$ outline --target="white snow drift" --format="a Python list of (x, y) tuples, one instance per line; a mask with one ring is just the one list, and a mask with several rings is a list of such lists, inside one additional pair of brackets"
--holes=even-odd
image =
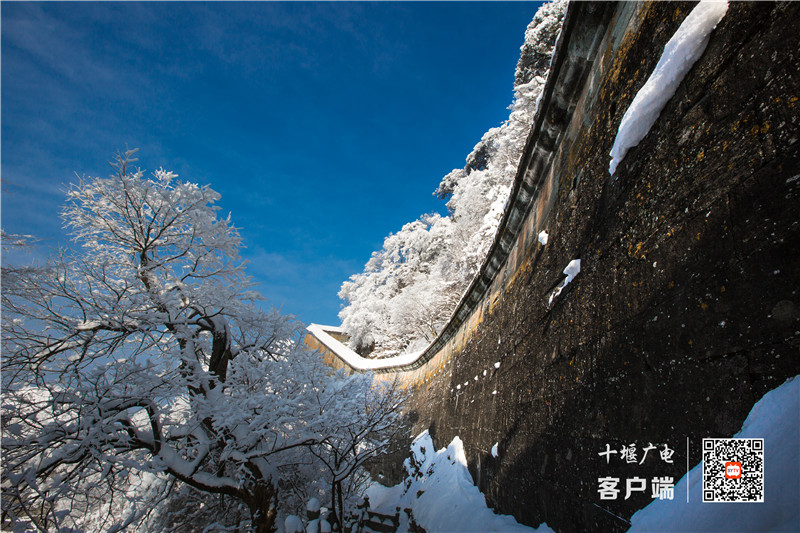
[(456, 436), (448, 447), (435, 451), (430, 435), (425, 430), (411, 444), (411, 457), (403, 464), (407, 474), (406, 482), (388, 488), (375, 483), (367, 491), (372, 509), (392, 515), (398, 506), (402, 509), (411, 508), (415, 521), (429, 533), (455, 532), (510, 533), (553, 532), (545, 523), (537, 529), (519, 524), (512, 516), (495, 514), (493, 510), (487, 507), (484, 496), (473, 483), (467, 468), (467, 463), (462, 441)]

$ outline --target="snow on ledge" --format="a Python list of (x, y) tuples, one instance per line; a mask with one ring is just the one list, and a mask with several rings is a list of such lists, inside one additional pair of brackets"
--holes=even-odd
[(566, 277), (562, 282), (553, 292), (550, 296), (548, 302), (548, 307), (553, 303), (554, 298), (558, 296), (569, 283), (580, 273), (581, 267), (581, 261), (579, 258), (571, 261), (563, 271)]
[(424, 352), (424, 350), (407, 353), (392, 357), (378, 359), (364, 358), (336, 339), (327, 333), (327, 331), (336, 332), (344, 332), (341, 328), (337, 327), (312, 324), (307, 327), (308, 331), (330, 350), (352, 368), (363, 371), (388, 369), (413, 363), (419, 359)]
[(547, 245), (549, 236), (547, 232), (543, 230), (539, 233), (537, 238), (539, 243), (540, 243), (544, 246)]
[(622, 119), (610, 154), (612, 158), (609, 167), (609, 173), (613, 175), (629, 150), (639, 144), (656, 121), (664, 107), (676, 91), (682, 80), (703, 53), (709, 41), (711, 32), (722, 19), (727, 11), (728, 5), (727, 1), (703, 0), (690, 13), (666, 45), (656, 67), (644, 85), (637, 93)]

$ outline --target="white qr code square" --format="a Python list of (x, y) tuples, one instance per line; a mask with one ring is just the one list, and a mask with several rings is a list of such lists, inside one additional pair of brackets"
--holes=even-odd
[(764, 439), (716, 439), (708, 438), (703, 440), (703, 502), (749, 502), (753, 503), (764, 502)]

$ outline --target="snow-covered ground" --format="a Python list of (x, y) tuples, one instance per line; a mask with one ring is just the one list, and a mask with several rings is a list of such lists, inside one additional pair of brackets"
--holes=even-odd
[[(414, 520), (429, 533), (457, 532), (461, 533), (474, 532), (490, 533), (495, 532), (511, 533), (552, 532), (545, 523), (536, 529), (519, 524), (512, 516), (495, 514), (493, 510), (487, 507), (484, 496), (473, 483), (467, 468), (467, 464), (462, 441), (456, 436), (448, 447), (435, 451), (430, 435), (425, 431), (414, 440), (411, 447), (412, 459), (407, 459), (404, 466), (408, 475), (405, 482), (388, 488), (375, 483), (367, 491), (371, 509), (386, 514), (394, 514), (396, 507), (412, 509)], [(401, 521), (401, 531), (406, 525)]]
[[(631, 532), (716, 532), (755, 531), (800, 532), (800, 463), (798, 459), (800, 448), (800, 375), (767, 394), (755, 405), (735, 438), (764, 438), (765, 483), (763, 503), (702, 503), (702, 462), (694, 468), (674, 486), (674, 500), (658, 500), (633, 515)], [(473, 483), (468, 471), (462, 441), (456, 436), (447, 448), (436, 451), (427, 430), (415, 439), (411, 447), (411, 457), (404, 464), (407, 475), (405, 482), (389, 488), (375, 483), (367, 491), (372, 510), (393, 515), (396, 508), (411, 508), (415, 521), (429, 533), (456, 532), (515, 532), (552, 531), (545, 523), (535, 529), (519, 524), (511, 516), (495, 514), (486, 504), (484, 497)], [(408, 524), (401, 512), (401, 531), (408, 531)], [(685, 501), (689, 483), (689, 503)]]
[[(702, 462), (696, 466), (674, 486), (675, 500), (657, 500), (633, 515), (631, 532), (666, 532), (685, 531), (726, 532), (743, 531), (800, 532), (800, 431), (800, 376), (796, 376), (766, 395), (755, 405), (735, 438), (764, 438), (764, 503), (702, 503)], [(689, 502), (686, 503), (687, 483), (689, 488)]]

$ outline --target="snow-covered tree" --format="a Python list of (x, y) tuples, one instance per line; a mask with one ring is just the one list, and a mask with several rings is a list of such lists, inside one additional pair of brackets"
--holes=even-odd
[(388, 449), (391, 443), (391, 438), (398, 430), (397, 419), (385, 416), (386, 412), (396, 412), (399, 405), (406, 398), (399, 388), (398, 382), (376, 382), (372, 388), (355, 391), (362, 396), (347, 402), (335, 401), (323, 393), (316, 397), (320, 410), (328, 409), (330, 404), (339, 404), (345, 409), (355, 409), (349, 413), (338, 413), (344, 421), (338, 433), (327, 436), (319, 446), (310, 449), (326, 469), (331, 486), (331, 518), (340, 523), (345, 515), (345, 501), (348, 496), (354, 497), (360, 494), (358, 483), (360, 478), (356, 475), (366, 462)]
[(449, 218), (434, 214), (405, 225), (401, 230), (385, 239), (383, 249), (374, 253), (365, 268), (365, 272), (354, 276), (343, 285), (339, 295), (354, 304), (344, 309), (340, 314), (345, 328), (350, 334), (352, 343), (360, 353), (364, 353), (363, 348), (373, 344), (379, 347), (378, 354), (382, 357), (395, 355), (408, 348), (410, 341), (416, 339), (432, 339), (436, 334), (436, 330), (448, 319), (447, 312), (441, 313), (441, 307), (435, 304), (431, 305), (431, 299), (441, 292), (439, 283), (448, 283), (448, 274), (437, 270), (451, 262), (440, 256), (452, 251), (445, 243), (451, 222)]
[(70, 188), (62, 218), (83, 250), (63, 253), (52, 265), (4, 284), (2, 353), (3, 357), (3, 520), (44, 530), (78, 526), (91, 503), (85, 495), (119, 496), (127, 503), (109, 513), (103, 527), (114, 530), (141, 515), (148, 500), (140, 494), (140, 506), (128, 495), (131, 476), (150, 476), (239, 501), (249, 512), (253, 531), (273, 531), (281, 500), (322, 470), (317, 457), (337, 441), (359, 435), (356, 449), (378, 452), (386, 435), (381, 431), (395, 424), (403, 397), (395, 387), (375, 388), (370, 374), (349, 376), (325, 366), (319, 354), (305, 349), (300, 341), (301, 325), (290, 316), (262, 311), (238, 253), (242, 240), (229, 218), (220, 218), (215, 203), (220, 196), (211, 188), (177, 180), (175, 174), (159, 169), (148, 179), (127, 150), (114, 161), (116, 172), (110, 179), (82, 179)]
[(383, 248), (375, 252), (362, 273), (354, 275), (342, 285), (339, 295), (346, 303), (340, 314), (342, 326), (349, 335), (352, 347), (363, 354), (369, 353), (374, 357), (386, 357), (422, 349), (440, 332), (480, 267), (497, 230), (532, 123), (538, 99), (544, 86), (553, 49), (562, 24), (567, 1), (560, 0), (541, 6), (528, 27), (515, 75), (515, 97), (508, 120), (500, 126), (490, 129), (467, 157), (465, 168), (454, 170), (443, 178), (434, 195), (447, 200), (448, 216), (425, 215), (385, 239)]

